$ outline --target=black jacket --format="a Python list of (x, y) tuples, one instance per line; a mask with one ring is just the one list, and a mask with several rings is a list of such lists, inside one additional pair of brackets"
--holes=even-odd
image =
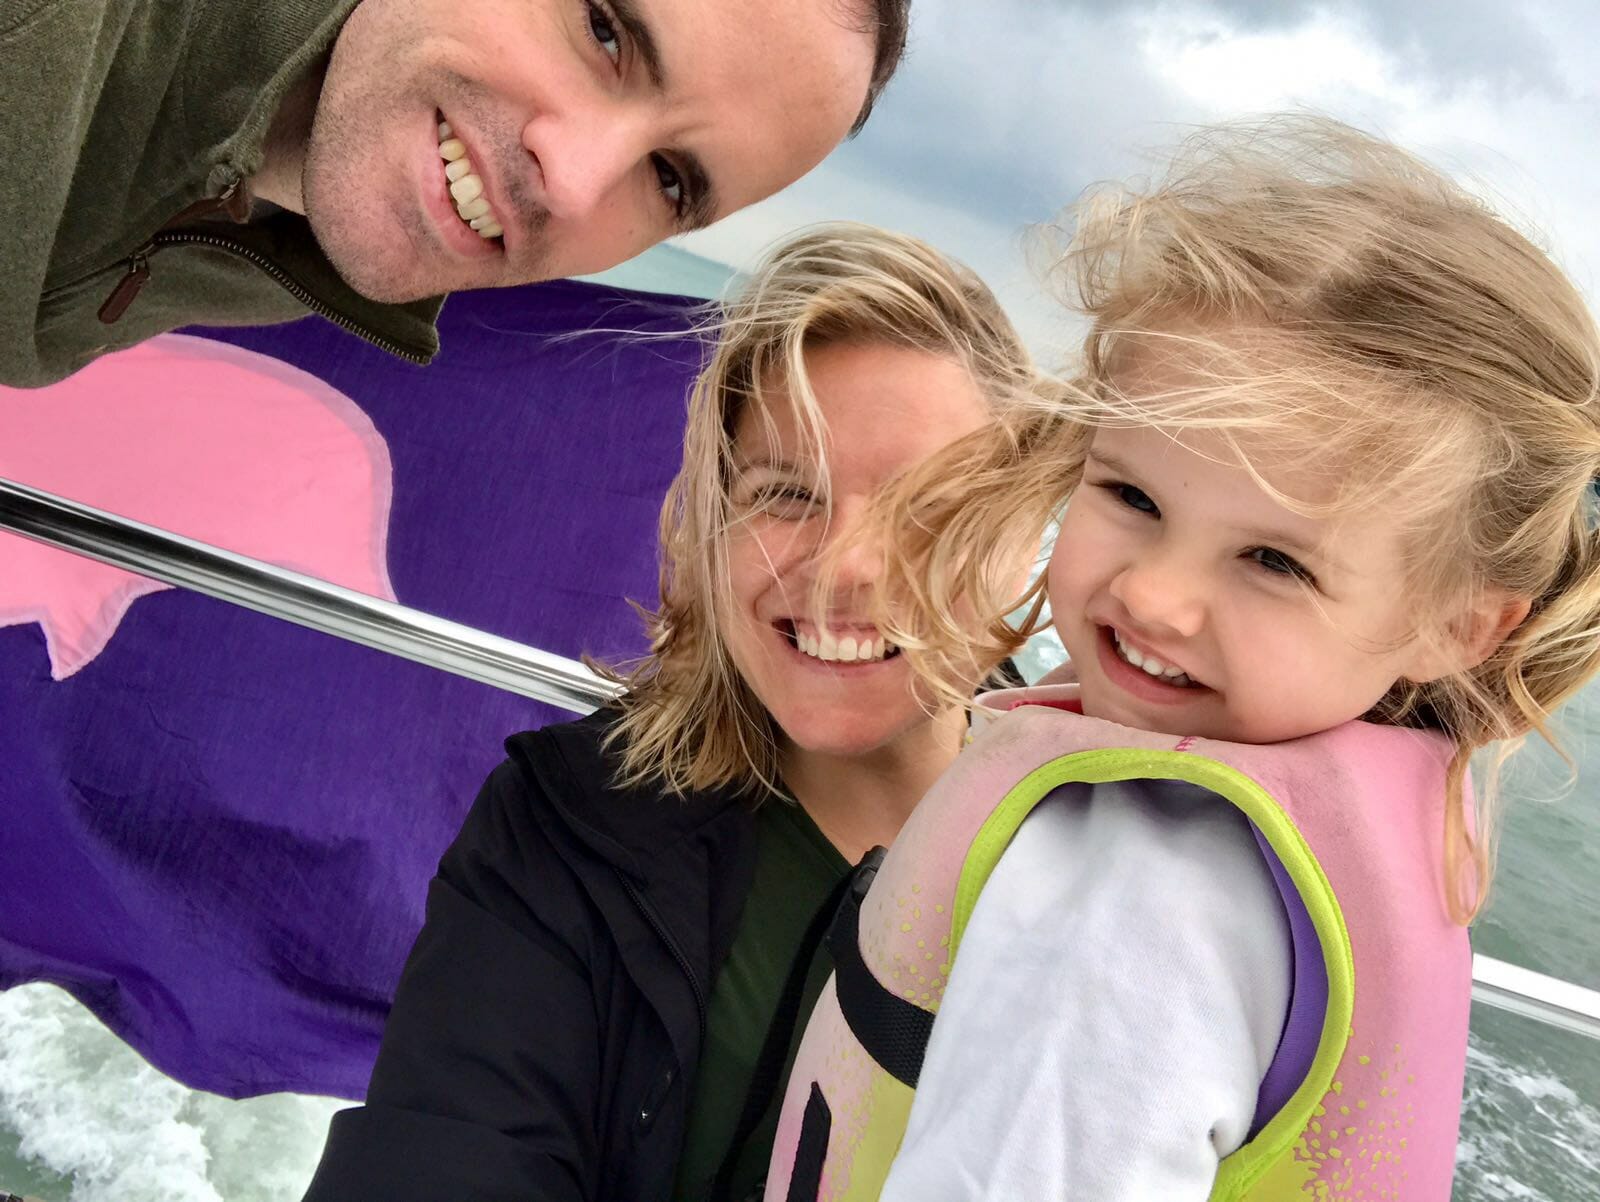
[(509, 759), (490, 776), (430, 887), (425, 925), (404, 969), (364, 1106), (337, 1114), (306, 1202), (652, 1202), (669, 1197), (684, 1132), (691, 1074), (700, 1057), (710, 983), (730, 948), (755, 866), (755, 829), (749, 805), (730, 792), (672, 798), (651, 790), (618, 790), (609, 785), (614, 765), (599, 749), (610, 717), (599, 715), (508, 739)]

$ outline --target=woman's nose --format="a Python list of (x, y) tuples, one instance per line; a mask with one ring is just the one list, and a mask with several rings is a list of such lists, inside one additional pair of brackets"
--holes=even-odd
[(1194, 637), (1203, 627), (1206, 612), (1205, 583), (1197, 567), (1170, 553), (1151, 552), (1134, 558), (1112, 580), (1109, 591), (1136, 623), (1150, 630), (1163, 629), (1183, 637)]
[(871, 586), (883, 573), (883, 552), (880, 542), (866, 533), (857, 513), (837, 510), (818, 520), (814, 551), (808, 563), (808, 573), (814, 581), (823, 581), (835, 595)]

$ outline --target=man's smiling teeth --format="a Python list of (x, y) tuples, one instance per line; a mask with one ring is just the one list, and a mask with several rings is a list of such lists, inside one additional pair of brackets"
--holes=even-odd
[(827, 662), (870, 662), (884, 659), (893, 646), (882, 637), (859, 636), (847, 635), (839, 638), (826, 631), (813, 635), (797, 629), (793, 630), (795, 644), (804, 654)]
[(474, 173), (473, 166), (467, 157), (465, 144), (452, 136), (452, 129), (446, 121), (438, 125), (439, 153), (445, 164), (445, 176), (459, 216), (485, 240), (501, 236), (504, 231), (483, 194), (484, 186), (482, 179)]
[(1142, 655), (1138, 650), (1123, 643), (1119, 633), (1113, 627), (1111, 632), (1116, 650), (1120, 658), (1148, 674), (1175, 685), (1186, 686), (1194, 684), (1180, 669), (1163, 664), (1155, 658)]

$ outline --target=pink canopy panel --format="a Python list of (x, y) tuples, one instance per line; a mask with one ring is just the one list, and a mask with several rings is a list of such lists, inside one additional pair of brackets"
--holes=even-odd
[[(360, 1097), (434, 866), (509, 733), (569, 716), (528, 700), (0, 533), (0, 988), (38, 979), (61, 983), (160, 1068), (188, 1084), (232, 1096), (287, 1090)], [(691, 330), (698, 302), (561, 282), (452, 298), (440, 321), (445, 351), (431, 368), (413, 368), (316, 319), (278, 327), (173, 335), (106, 359), (50, 390), (0, 392), (0, 475), (562, 654), (628, 658), (645, 648), (629, 599), (655, 600), (657, 509), (679, 460), (686, 391), (704, 351)]]

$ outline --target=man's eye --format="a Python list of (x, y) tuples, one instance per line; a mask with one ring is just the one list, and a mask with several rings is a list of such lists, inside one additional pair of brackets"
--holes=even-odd
[(614, 63), (619, 62), (622, 50), (620, 37), (608, 13), (596, 4), (587, 4), (591, 35)]
[(1159, 509), (1151, 498), (1144, 491), (1133, 485), (1114, 481), (1100, 485), (1122, 504), (1133, 510), (1153, 516), (1159, 516)]
[(681, 214), (686, 206), (685, 192), (681, 176), (668, 160), (660, 155), (654, 155), (651, 159), (657, 175), (658, 186), (663, 196), (677, 213)]
[(1268, 572), (1293, 578), (1315, 585), (1315, 577), (1305, 566), (1291, 556), (1270, 547), (1258, 547), (1247, 552), (1247, 556)]

